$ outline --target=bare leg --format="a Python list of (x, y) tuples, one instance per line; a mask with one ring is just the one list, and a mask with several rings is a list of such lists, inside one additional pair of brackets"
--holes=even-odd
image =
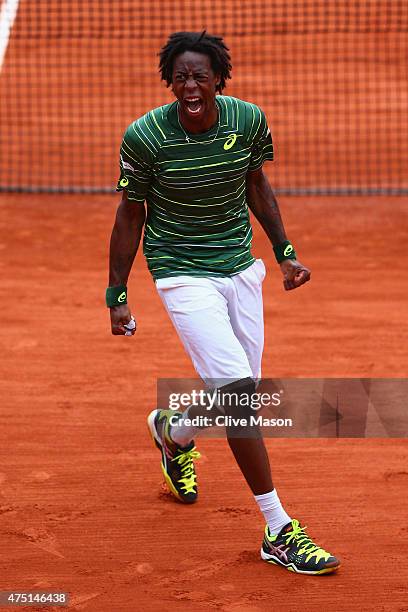
[(273, 491), (273, 486), (270, 465), (263, 438), (259, 427), (250, 423), (250, 418), (253, 411), (248, 405), (248, 397), (251, 397), (255, 390), (255, 384), (253, 380), (248, 378), (226, 386), (220, 389), (221, 393), (226, 393), (225, 397), (230, 399), (224, 402), (224, 408), (226, 416), (244, 418), (248, 424), (240, 428), (227, 426), (226, 430), (228, 442), (238, 465), (246, 481), (254, 495), (261, 495)]
[[(226, 429), (228, 442), (239, 467), (254, 495), (259, 495), (271, 492), (273, 487), (269, 460), (259, 426), (249, 425), (239, 428), (227, 425)], [(220, 393), (227, 393), (225, 397), (229, 398), (224, 405), (225, 415), (233, 418), (242, 417), (248, 420), (251, 415), (251, 409), (247, 407), (243, 409), (244, 402), (240, 401), (243, 396), (249, 397), (255, 390), (255, 385), (252, 379), (248, 378), (220, 388)], [(171, 435), (176, 442), (182, 445), (187, 445), (201, 428), (192, 426), (184, 427), (179, 426), (171, 431)], [(191, 419), (210, 415), (203, 405), (191, 405), (184, 414), (186, 418)]]
[(227, 436), (229, 445), (240, 469), (253, 494), (257, 495), (266, 494), (274, 489), (272, 480), (269, 460), (262, 437), (256, 438), (239, 438), (232, 436)]

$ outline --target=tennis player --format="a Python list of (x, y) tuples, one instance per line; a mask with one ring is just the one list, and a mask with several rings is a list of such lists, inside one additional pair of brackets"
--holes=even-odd
[[(310, 280), (310, 271), (298, 261), (292, 243), (287, 239), (276, 199), (263, 170), (264, 161), (273, 159), (272, 139), (264, 113), (254, 104), (221, 94), (231, 73), (230, 55), (222, 38), (204, 33), (180, 32), (172, 34), (160, 54), (161, 77), (172, 90), (176, 101), (152, 110), (132, 123), (125, 132), (120, 152), (120, 176), (116, 190), (123, 192), (112, 233), (110, 248), (110, 275), (106, 298), (110, 311), (112, 334), (133, 336), (136, 326), (127, 302), (127, 282), (144, 227), (144, 253), (158, 293), (199, 376), (210, 387), (229, 392), (237, 399), (228, 406), (218, 407), (228, 415), (243, 415), (240, 398), (250, 397), (260, 376), (264, 336), (262, 293), (265, 265), (251, 255), (252, 232), (248, 211), (249, 207), (269, 238), (282, 273), (284, 289), (293, 290)], [(238, 432), (226, 427), (229, 445), (266, 521), (261, 558), (303, 574), (328, 574), (339, 568), (339, 561), (312, 541), (299, 521), (286, 514), (272, 482), (269, 461), (261, 434), (254, 426)], [(198, 429), (191, 422), (203, 407), (192, 405), (184, 413), (156, 409), (148, 416), (148, 425), (154, 441), (161, 454), (161, 467), (170, 490), (179, 501), (192, 504), (198, 498), (194, 460), (200, 457), (193, 441)]]

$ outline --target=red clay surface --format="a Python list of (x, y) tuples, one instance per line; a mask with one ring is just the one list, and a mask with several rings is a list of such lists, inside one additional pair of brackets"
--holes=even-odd
[[(70, 609), (100, 612), (183, 610), (235, 612), (336, 610), (407, 611), (407, 574), (406, 553), (408, 542), (407, 516), (408, 450), (406, 440), (268, 439), (276, 486), (289, 512), (308, 525), (313, 538), (343, 559), (338, 575), (323, 577), (298, 576), (259, 561), (263, 522), (223, 440), (203, 440), (199, 446), (204, 458), (199, 463), (200, 501), (193, 507), (180, 506), (163, 489), (158, 457), (146, 430), (145, 417), (155, 404), (156, 378), (195, 375), (156, 293), (140, 254), (130, 280), (130, 301), (140, 326), (135, 338), (111, 337), (104, 301), (108, 243), (118, 197), (26, 196), (2, 197), (0, 237), (2, 276), (0, 478), (0, 589), (31, 590), (63, 590), (71, 593)], [(403, 302), (408, 290), (406, 248), (407, 240), (406, 203), (400, 198), (280, 199), (287, 228), (303, 261), (313, 269), (312, 283), (294, 292), (285, 293), (267, 241), (256, 226), (254, 252), (265, 259), (269, 272), (265, 284), (266, 345), (263, 368), (266, 377), (316, 376), (399, 377), (407, 376), (407, 310)]]

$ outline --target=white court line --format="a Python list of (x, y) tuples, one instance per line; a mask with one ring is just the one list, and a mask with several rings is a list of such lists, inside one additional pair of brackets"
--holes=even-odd
[(7, 49), (9, 39), (16, 15), (18, 10), (19, 0), (3, 0), (0, 12), (0, 71), (3, 64), (4, 57)]

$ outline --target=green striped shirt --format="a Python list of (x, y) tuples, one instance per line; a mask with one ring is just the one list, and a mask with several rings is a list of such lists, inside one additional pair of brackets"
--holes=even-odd
[(144, 232), (143, 248), (149, 269), (154, 279), (178, 275), (201, 276), (231, 276), (250, 266), (255, 261), (251, 253), (252, 232), (246, 200), (246, 172), (261, 167), (265, 160), (273, 160), (272, 140), (263, 111), (258, 106), (232, 97), (217, 96), (216, 101), (219, 111), (219, 121), (210, 131), (200, 134), (188, 134), (188, 139), (178, 120), (177, 101), (154, 109), (132, 123), (125, 132), (120, 153), (120, 176), (117, 186), (118, 192), (126, 188), (129, 200), (147, 203), (147, 215)]

